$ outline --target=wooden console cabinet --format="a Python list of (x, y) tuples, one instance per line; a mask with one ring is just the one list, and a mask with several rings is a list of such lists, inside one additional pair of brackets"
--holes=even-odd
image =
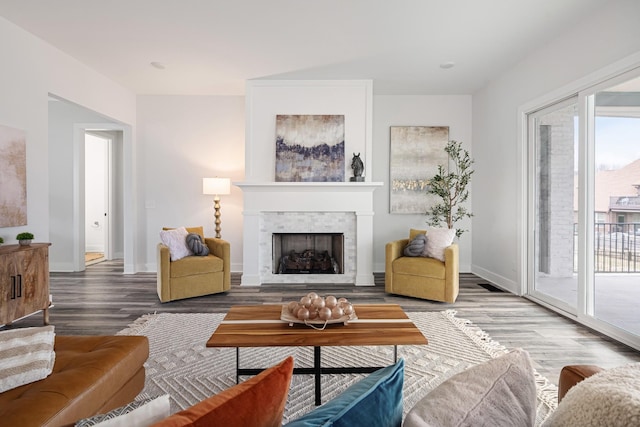
[(44, 325), (49, 324), (48, 309), (50, 303), (49, 294), (49, 272), (48, 249), (51, 243), (33, 243), (27, 246), (13, 245), (0, 245), (0, 324), (10, 324), (15, 320), (43, 309)]

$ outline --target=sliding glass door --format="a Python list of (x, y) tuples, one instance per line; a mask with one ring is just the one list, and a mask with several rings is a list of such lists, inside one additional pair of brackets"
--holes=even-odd
[(587, 89), (572, 96), (527, 114), (528, 151), (528, 206), (527, 261), (528, 295), (533, 298), (584, 323), (640, 349), (640, 312), (636, 308), (640, 302), (640, 70), (637, 69)]
[(534, 214), (531, 218), (533, 250), (531, 252), (531, 261), (533, 276), (533, 288), (531, 292), (552, 302), (563, 310), (575, 313), (577, 301), (578, 278), (576, 249), (577, 245), (576, 210), (577, 194), (577, 122), (577, 96), (571, 98), (529, 114), (529, 137), (532, 142), (531, 154), (535, 173), (533, 180), (533, 198), (530, 200), (534, 206)]
[(594, 122), (594, 161), (593, 166), (594, 188), (594, 201), (593, 208), (595, 224), (593, 279), (594, 287), (594, 318), (640, 337), (640, 312), (636, 308), (640, 302), (640, 77), (600, 88), (591, 96), (593, 108), (591, 112)]

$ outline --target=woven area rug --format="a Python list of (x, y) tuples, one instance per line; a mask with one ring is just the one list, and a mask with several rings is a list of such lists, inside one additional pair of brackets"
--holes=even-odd
[[(235, 348), (206, 348), (205, 343), (224, 317), (224, 314), (150, 314), (140, 318), (118, 335), (146, 335), (150, 342), (150, 356), (146, 364), (146, 385), (138, 399), (168, 393), (172, 398), (172, 412), (186, 408), (235, 384)], [(451, 376), (472, 366), (505, 353), (506, 349), (469, 321), (457, 318), (453, 310), (441, 312), (412, 312), (406, 313), (429, 340), (427, 346), (398, 346), (398, 357), (405, 358), (404, 403), (405, 416), (412, 406), (435, 387)], [(393, 363), (393, 346), (375, 346), (371, 347), (322, 347), (322, 366), (385, 366)], [(275, 364), (292, 354), (298, 367), (311, 367), (313, 363), (313, 349), (306, 347), (275, 347), (271, 348), (248, 348), (240, 350), (240, 362), (242, 368), (264, 368)], [(314, 408), (314, 382), (312, 376), (294, 374), (284, 416), (285, 423), (301, 416)], [(536, 373), (538, 403), (536, 425), (540, 425), (555, 408), (557, 400), (557, 387)], [(329, 400), (366, 375), (364, 374), (340, 375), (324, 375), (322, 379), (323, 403)]]

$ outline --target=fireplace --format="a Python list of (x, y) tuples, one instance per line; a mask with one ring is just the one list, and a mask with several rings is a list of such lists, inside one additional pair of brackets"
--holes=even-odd
[(273, 233), (272, 238), (272, 273), (277, 274), (343, 274), (343, 256), (344, 234), (340, 233)]
[[(383, 183), (359, 182), (355, 183), (293, 182), (275, 182), (253, 183), (233, 183), (242, 189), (244, 194), (243, 227), (243, 270), (241, 285), (252, 286), (274, 283), (283, 284), (292, 283), (325, 284), (353, 284), (361, 286), (374, 286), (373, 267), (373, 191)], [(328, 274), (315, 270), (278, 273), (277, 259), (285, 255), (288, 251), (303, 252), (314, 247), (307, 247), (306, 240), (303, 246), (283, 247), (279, 241), (274, 244), (274, 234), (297, 234), (312, 235), (318, 241), (322, 235), (341, 235), (341, 237), (331, 237), (330, 248), (320, 249), (330, 252), (340, 267), (334, 274)], [(333, 249), (335, 240), (341, 241), (341, 249)]]

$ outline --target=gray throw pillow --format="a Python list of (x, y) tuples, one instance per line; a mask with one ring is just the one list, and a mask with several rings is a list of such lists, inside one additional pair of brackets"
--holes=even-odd
[(536, 416), (536, 391), (534, 371), (528, 353), (520, 348), (499, 357), (472, 367), (447, 379), (416, 404), (407, 415), (403, 427), (430, 427), (453, 426), (461, 427), (494, 426), (534, 426)]
[(403, 253), (405, 256), (414, 257), (421, 256), (424, 250), (427, 240), (426, 234), (419, 234), (412, 240), (409, 243), (404, 249)]
[(189, 233), (186, 238), (187, 245), (194, 255), (199, 256), (205, 256), (209, 254), (209, 248), (204, 244), (200, 235), (196, 233)]

